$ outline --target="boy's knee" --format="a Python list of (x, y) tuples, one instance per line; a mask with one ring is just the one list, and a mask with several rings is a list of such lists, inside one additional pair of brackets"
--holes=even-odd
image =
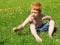
[(55, 23), (54, 20), (49, 20), (51, 21), (49, 22), (54, 24)]

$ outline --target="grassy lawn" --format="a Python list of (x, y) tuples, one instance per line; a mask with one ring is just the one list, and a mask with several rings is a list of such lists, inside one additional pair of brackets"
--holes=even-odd
[[(60, 27), (60, 16), (59, 18), (60, 14), (60, 0), (0, 0), (0, 45), (60, 45), (60, 29), (59, 31)], [(17, 32), (13, 32), (12, 29), (13, 27), (17, 26), (23, 22), (26, 18), (26, 16), (27, 18), (30, 13), (29, 8), (29, 7), (32, 2), (36, 2), (34, 1), (40, 2), (42, 4), (43, 10), (42, 8), (42, 13), (48, 15), (52, 16), (53, 20), (54, 18), (55, 24), (57, 28), (56, 32), (53, 34), (53, 38), (51, 40), (48, 36), (48, 31), (44, 32), (40, 32), (40, 34), (38, 31), (38, 35), (42, 38), (43, 41), (41, 42), (37, 42), (33, 36), (31, 34), (29, 30), (29, 24), (26, 25), (25, 28)]]

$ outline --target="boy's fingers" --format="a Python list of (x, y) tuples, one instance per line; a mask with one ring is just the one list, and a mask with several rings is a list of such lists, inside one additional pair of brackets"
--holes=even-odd
[(16, 32), (17, 28), (15, 27), (14, 26), (13, 31)]

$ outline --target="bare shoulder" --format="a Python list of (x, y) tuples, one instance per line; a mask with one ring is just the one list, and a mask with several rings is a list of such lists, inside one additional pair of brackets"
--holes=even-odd
[(42, 20), (51, 20), (53, 18), (50, 16), (46, 15), (42, 15)]
[(29, 15), (22, 24), (24, 26), (32, 20), (33, 19), (29, 16), (31, 15)]
[(32, 18), (30, 14), (25, 20), (29, 22), (33, 21), (32, 20)]

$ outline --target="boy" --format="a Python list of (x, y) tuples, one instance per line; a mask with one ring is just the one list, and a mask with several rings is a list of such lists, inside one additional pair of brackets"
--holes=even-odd
[[(54, 30), (54, 22), (50, 16), (46, 16), (42, 14), (41, 13), (42, 8), (40, 3), (39, 2), (35, 2), (31, 4), (30, 9), (31, 14), (30, 14), (22, 24), (17, 27), (15, 27), (14, 26), (13, 31), (18, 31), (24, 28), (27, 23), (31, 24), (30, 25), (30, 30), (32, 34), (35, 38), (36, 40), (40, 42), (41, 41), (43, 40), (38, 36), (37, 31), (43, 31), (48, 30), (48, 33), (49, 37), (52, 37), (52, 34)], [(43, 24), (43, 20), (48, 20), (48, 23)]]

